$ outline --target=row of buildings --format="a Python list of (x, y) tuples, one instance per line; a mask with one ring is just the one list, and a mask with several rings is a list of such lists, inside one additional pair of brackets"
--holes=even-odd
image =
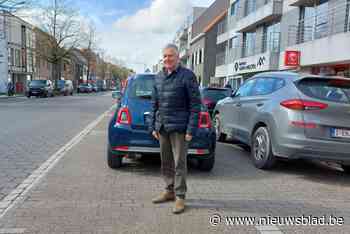
[[(257, 73), (265, 71), (284, 70), (294, 70), (321, 75), (338, 75), (350, 78), (350, 0), (217, 0), (207, 8), (192, 8), (192, 14), (176, 34), (174, 41), (179, 47), (182, 64), (190, 68), (196, 73), (198, 80), (202, 86), (222, 86), (228, 83), (234, 88), (239, 87), (243, 81)], [(153, 67), (156, 73), (161, 67), (161, 61)]]
[[(15, 89), (16, 93), (24, 93), (26, 86), (30, 80), (37, 79), (42, 79), (53, 80), (53, 72), (54, 66), (43, 55), (47, 49), (44, 42), (50, 36), (40, 29), (32, 25), (20, 18), (6, 12), (0, 12), (0, 93), (7, 93), (7, 86), (10, 81), (15, 85)], [(67, 57), (62, 62), (60, 66), (60, 79), (65, 80), (72, 80), (75, 87), (80, 83), (89, 80), (93, 80), (104, 79), (108, 81), (112, 81), (112, 75), (108, 66), (99, 55), (85, 49), (73, 49)], [(88, 63), (90, 63), (89, 76), (88, 75)], [(103, 66), (103, 70), (98, 68)]]

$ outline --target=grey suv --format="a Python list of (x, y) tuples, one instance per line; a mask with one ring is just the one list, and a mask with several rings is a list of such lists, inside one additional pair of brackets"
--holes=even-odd
[(224, 140), (227, 136), (239, 141), (250, 147), (253, 161), (257, 168), (267, 169), (273, 166), (278, 157), (291, 159), (308, 158), (339, 162), (346, 172), (350, 172), (350, 79), (305, 75), (289, 72), (270, 72), (259, 74), (246, 81), (233, 95), (218, 102), (214, 111), (214, 121), (218, 140)]

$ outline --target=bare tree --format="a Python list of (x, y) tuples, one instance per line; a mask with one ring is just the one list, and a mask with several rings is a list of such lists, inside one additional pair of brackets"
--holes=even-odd
[[(42, 7), (43, 11), (41, 28), (49, 36), (43, 37), (39, 40), (40, 45), (37, 51), (42, 58), (53, 65), (52, 76), (55, 80), (59, 80), (61, 76), (61, 69), (63, 60), (68, 58), (73, 48), (77, 47), (81, 42), (81, 27), (77, 12), (69, 7), (67, 0), (51, 0), (48, 4)], [(47, 51), (39, 49), (43, 47), (47, 49)]]
[(84, 50), (84, 55), (87, 61), (87, 78), (89, 81), (90, 77), (91, 69), (93, 61), (96, 59), (96, 55), (94, 51), (98, 50), (97, 49), (97, 45), (96, 28), (95, 24), (91, 21), (87, 26), (86, 30), (84, 30), (84, 46), (83, 44)]
[(106, 53), (104, 49), (100, 49), (99, 56), (100, 59), (99, 60), (97, 64), (97, 70), (99, 75), (102, 80), (105, 80), (108, 67), (108, 65), (106, 61), (105, 62), (106, 57)]

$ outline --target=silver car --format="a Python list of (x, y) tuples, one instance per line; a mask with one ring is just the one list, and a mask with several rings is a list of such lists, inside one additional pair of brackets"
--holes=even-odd
[(232, 96), (219, 101), (214, 111), (214, 121), (218, 140), (223, 140), (227, 137), (241, 142), (251, 149), (252, 158), (256, 168), (267, 169), (273, 166), (277, 158), (286, 158), (290, 159), (307, 158), (338, 162), (342, 165), (345, 172), (350, 172), (350, 79), (330, 77), (322, 77), (289, 72), (270, 72), (259, 74), (246, 81)]

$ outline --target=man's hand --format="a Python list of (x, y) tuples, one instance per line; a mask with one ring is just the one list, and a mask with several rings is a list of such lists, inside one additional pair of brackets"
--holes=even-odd
[(186, 134), (185, 136), (185, 140), (188, 142), (190, 142), (192, 139), (193, 138), (191, 134)]
[(157, 131), (153, 131), (152, 133), (153, 137), (157, 139), (158, 141), (159, 139), (159, 133)]

